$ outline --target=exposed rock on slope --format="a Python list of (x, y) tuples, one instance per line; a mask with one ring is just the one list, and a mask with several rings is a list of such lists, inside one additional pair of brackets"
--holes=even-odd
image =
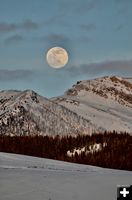
[(124, 79), (120, 77), (115, 76), (111, 76), (111, 77), (106, 76), (106, 77), (95, 79), (94, 80), (78, 81), (72, 88), (67, 91), (66, 91), (64, 95), (53, 99), (56, 102), (60, 104), (77, 113), (78, 115), (83, 116), (83, 118), (87, 119), (92, 122), (95, 126), (100, 127), (103, 129), (111, 131), (115, 130), (119, 132), (121, 131), (125, 131), (131, 133), (132, 133), (132, 82), (128, 79)]

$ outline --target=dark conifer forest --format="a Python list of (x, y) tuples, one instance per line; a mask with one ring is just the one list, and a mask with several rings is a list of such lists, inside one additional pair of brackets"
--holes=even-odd
[[(79, 135), (75, 137), (71, 136), (67, 136), (61, 137), (59, 135), (54, 137), (50, 136), (12, 136), (14, 137), (6, 136), (0, 136), (0, 152), (8, 152), (12, 153), (28, 155), (33, 156), (53, 159), (84, 164), (98, 166), (106, 168), (109, 168), (125, 170), (132, 170), (132, 136), (126, 133), (122, 133), (118, 134), (116, 132), (110, 133), (105, 133), (103, 134), (94, 134), (90, 136), (88, 135)], [(95, 144), (100, 144), (101, 149), (97, 151), (88, 151), (90, 146)], [(66, 153), (69, 151), (72, 153), (76, 149), (80, 149), (85, 147), (84, 151), (76, 152), (70, 156)]]

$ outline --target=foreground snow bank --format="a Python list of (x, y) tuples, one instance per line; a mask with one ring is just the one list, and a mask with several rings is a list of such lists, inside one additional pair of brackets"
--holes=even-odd
[(4, 153), (0, 153), (0, 199), (3, 200), (75, 200), (97, 200), (108, 199), (106, 200), (116, 199), (116, 186), (123, 184), (132, 184), (132, 172), (126, 171), (122, 171), (107, 169), (96, 167), (69, 163), (27, 156), (12, 154)]

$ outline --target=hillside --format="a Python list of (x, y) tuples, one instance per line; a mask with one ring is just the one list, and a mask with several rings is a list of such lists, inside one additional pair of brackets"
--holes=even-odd
[(55, 103), (50, 100), (39, 95), (35, 92), (30, 90), (26, 90), (24, 91), (1, 91), (0, 94), (0, 133), (3, 135), (45, 135), (49, 134), (54, 135), (76, 134), (81, 133), (87, 133), (91, 124), (87, 119), (83, 119), (83, 117), (79, 116), (75, 113), (64, 107)]
[[(121, 77), (112, 76), (110, 77), (104, 77), (92, 80), (78, 81), (72, 88), (68, 90), (62, 96), (52, 99), (57, 103), (64, 106), (86, 119), (93, 123), (95, 126), (100, 127), (104, 130), (111, 131), (115, 130), (119, 132), (127, 132), (132, 133), (132, 84), (130, 80), (121, 78)], [(93, 128), (91, 125), (91, 132), (93, 132)]]

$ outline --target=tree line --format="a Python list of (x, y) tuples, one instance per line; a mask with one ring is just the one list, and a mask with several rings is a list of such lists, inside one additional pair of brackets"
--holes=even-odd
[[(98, 166), (108, 168), (118, 169), (125, 170), (132, 170), (132, 136), (126, 133), (121, 133), (119, 134), (115, 132), (106, 132), (103, 134), (94, 134), (90, 136), (88, 135), (78, 135), (75, 137), (69, 135), (61, 137), (58, 135), (54, 137), (50, 136), (12, 136), (14, 137), (8, 136), (0, 136), (0, 152), (6, 152), (20, 154), (33, 156), (53, 159), (84, 164)], [(102, 146), (102, 150), (92, 152), (91, 150), (88, 153), (89, 145), (99, 144)], [(71, 156), (68, 156), (67, 151), (73, 152), (75, 148), (76, 149), (80, 149), (85, 147), (85, 150), (79, 153), (77, 152)], [(104, 147), (103, 144), (107, 144)]]

